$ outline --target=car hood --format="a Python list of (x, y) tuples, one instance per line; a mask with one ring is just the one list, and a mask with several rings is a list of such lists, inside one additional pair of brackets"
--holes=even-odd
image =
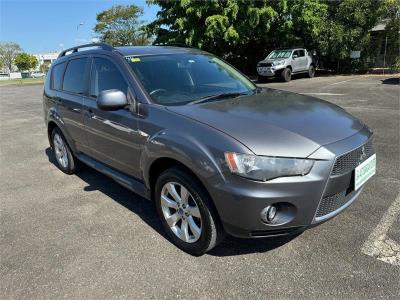
[(265, 59), (258, 62), (261, 63), (272, 63), (276, 61), (282, 61), (288, 59), (286, 58), (278, 58), (276, 59)]
[(281, 156), (290, 157), (307, 157), (321, 146), (346, 138), (360, 131), (363, 127), (362, 123), (341, 108), (328, 102), (313, 97), (271, 89), (267, 89), (257, 94), (230, 99), (218, 100), (208, 103), (179, 106), (170, 106), (168, 109), (213, 127), (229, 135), (242, 143), (257, 155)]

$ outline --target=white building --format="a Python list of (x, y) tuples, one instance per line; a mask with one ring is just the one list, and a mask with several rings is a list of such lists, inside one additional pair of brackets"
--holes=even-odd
[(35, 54), (34, 55), (38, 61), (38, 65), (36, 69), (37, 70), (39, 70), (41, 65), (46, 64), (47, 64), (51, 65), (57, 58), (59, 54), (59, 52), (49, 52), (51, 53)]

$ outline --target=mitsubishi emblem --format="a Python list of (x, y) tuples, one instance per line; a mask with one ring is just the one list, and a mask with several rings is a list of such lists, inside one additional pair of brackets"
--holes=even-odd
[(360, 160), (359, 158), (359, 163), (363, 162), (365, 159), (367, 155), (365, 150), (365, 146), (362, 146), (361, 151)]

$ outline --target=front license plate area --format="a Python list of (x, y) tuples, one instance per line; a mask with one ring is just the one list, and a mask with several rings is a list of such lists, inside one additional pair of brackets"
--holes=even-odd
[(354, 181), (354, 189), (357, 190), (367, 181), (376, 173), (376, 154), (374, 154), (358, 166), (355, 168)]

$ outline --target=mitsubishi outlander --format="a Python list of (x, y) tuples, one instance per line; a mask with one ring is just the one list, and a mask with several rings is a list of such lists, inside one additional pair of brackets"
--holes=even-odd
[(105, 174), (132, 191), (154, 202), (159, 217), (169, 239), (179, 248), (193, 255), (201, 255), (216, 246), (226, 233), (237, 237), (250, 238), (295, 234), (332, 218), (349, 206), (360, 194), (366, 181), (375, 174), (376, 158), (372, 143), (372, 132), (365, 124), (336, 105), (308, 96), (266, 88), (259, 88), (232, 66), (212, 54), (194, 48), (174, 46), (134, 46), (114, 48), (106, 44), (99, 43), (80, 46), (63, 51), (52, 65), (44, 85), (44, 115), (49, 139), (59, 170), (72, 175), (83, 163)]

